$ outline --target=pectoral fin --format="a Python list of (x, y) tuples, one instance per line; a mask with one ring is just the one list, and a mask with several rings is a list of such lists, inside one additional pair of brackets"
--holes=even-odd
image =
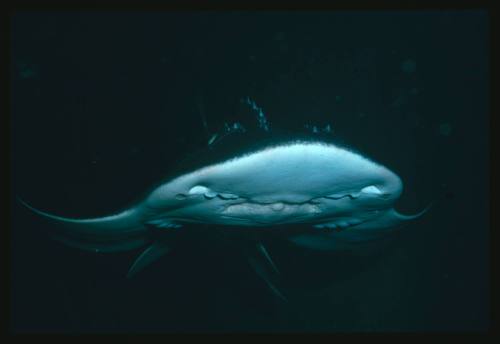
[(257, 243), (256, 246), (262, 255), (262, 256), (267, 262), (272, 269), (274, 273), (280, 274), (279, 273), (279, 271), (275, 264), (271, 258), (267, 250), (263, 244), (261, 243)]
[(290, 241), (300, 246), (317, 250), (327, 250), (331, 251), (342, 250), (348, 250), (360, 247), (362, 244), (382, 242), (393, 234), (397, 232), (404, 226), (419, 218), (429, 210), (433, 203), (415, 215), (405, 215), (401, 214), (392, 208), (380, 213), (377, 217), (361, 222), (356, 219), (338, 219), (327, 223), (319, 224), (314, 227), (322, 230), (289, 237)]
[(260, 242), (254, 245), (247, 248), (245, 252), (249, 263), (258, 275), (263, 279), (274, 294), (284, 301), (287, 301), (287, 299), (279, 290), (274, 284), (272, 280), (275, 276), (279, 272), (264, 246)]
[(148, 266), (156, 261), (170, 250), (168, 246), (163, 242), (157, 241), (154, 243), (141, 253), (141, 254), (135, 261), (127, 273), (127, 277), (130, 278)]

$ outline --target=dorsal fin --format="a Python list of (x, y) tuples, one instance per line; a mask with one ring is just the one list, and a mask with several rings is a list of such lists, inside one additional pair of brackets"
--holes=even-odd
[(224, 122), (223, 128), (218, 132), (214, 134), (209, 138), (208, 142), (208, 146), (211, 150), (215, 145), (219, 143), (225, 138), (230, 135), (240, 133), (245, 133), (246, 131), (245, 127), (240, 123), (239, 122), (235, 122), (230, 124), (228, 122)]
[(244, 104), (248, 110), (250, 114), (256, 121), (257, 127), (261, 130), (266, 132), (270, 131), (270, 124), (262, 108), (257, 105), (257, 103), (248, 96), (247, 96), (240, 99), (240, 103)]

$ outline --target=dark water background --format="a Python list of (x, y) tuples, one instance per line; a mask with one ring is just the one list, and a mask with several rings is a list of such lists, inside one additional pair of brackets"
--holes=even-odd
[(489, 57), (488, 16), (480, 11), (440, 12), (259, 12), (165, 13), (61, 12), (17, 13), (11, 17), (11, 129), (12, 189), (37, 208), (62, 215), (83, 217), (110, 214), (131, 202), (186, 155), (206, 145), (207, 139), (198, 107), (203, 106), (210, 134), (225, 122), (240, 121), (235, 111), (240, 97), (249, 96), (263, 108), (273, 128), (302, 129), (305, 124), (332, 125), (334, 136), (398, 173), (406, 186), (398, 207), (402, 212), (413, 213), (438, 198), (433, 210), (407, 230), (391, 247), (373, 256), (359, 257), (319, 254), (276, 240), (268, 246), (281, 270), (290, 301), (283, 305), (273, 296), (235, 248), (199, 239), (165, 257), (130, 281), (124, 275), (140, 251), (101, 255), (66, 247), (46, 237), (47, 227), (14, 202), (11, 207), (11, 329), (17, 332), (192, 331), (465, 331), (486, 329), (489, 324), (489, 135)]

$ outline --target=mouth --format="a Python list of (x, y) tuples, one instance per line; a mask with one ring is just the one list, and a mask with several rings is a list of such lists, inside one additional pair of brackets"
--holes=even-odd
[[(185, 194), (178, 194), (176, 198), (204, 200), (207, 205), (212, 204), (216, 207), (211, 210), (217, 212), (220, 218), (248, 225), (264, 226), (297, 223), (317, 223), (325, 220), (330, 222), (314, 225), (317, 229), (341, 231), (358, 225), (366, 220), (350, 217), (346, 212), (350, 206), (349, 202), (340, 204), (331, 202), (346, 199), (354, 200), (363, 197), (382, 199), (390, 198), (390, 194), (383, 191), (375, 185), (369, 185), (357, 190), (340, 192), (307, 199), (302, 195), (289, 195), (281, 197), (277, 195), (270, 198), (259, 198), (245, 197), (235, 193), (215, 191), (203, 185), (196, 185)], [(330, 219), (334, 216), (339, 216), (331, 220), (327, 220), (327, 215)]]
[(292, 222), (296, 222), (302, 219), (309, 219), (316, 216), (322, 212), (319, 204), (310, 201), (301, 203), (279, 202), (264, 203), (252, 202), (244, 199), (243, 201), (226, 205), (221, 212), (222, 215), (228, 217), (252, 219), (252, 222), (264, 224), (274, 224)]

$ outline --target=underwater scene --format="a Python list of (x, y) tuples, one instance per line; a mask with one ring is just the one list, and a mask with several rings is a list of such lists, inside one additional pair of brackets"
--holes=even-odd
[(490, 48), (488, 12), (479, 10), (444, 11), (171, 11), (16, 11), (10, 17), (10, 277), (10, 330), (14, 333), (144, 333), (273, 332), (277, 333), (482, 332), (490, 328), (489, 156)]

